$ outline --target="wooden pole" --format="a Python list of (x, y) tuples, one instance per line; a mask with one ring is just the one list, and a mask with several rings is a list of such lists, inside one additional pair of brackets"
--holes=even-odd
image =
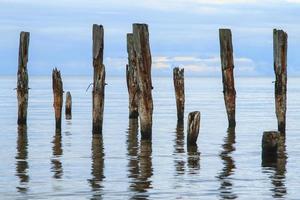
[(262, 156), (263, 160), (266, 159), (275, 157), (275, 158), (277, 157), (278, 147), (280, 136), (280, 132), (278, 131), (266, 131), (263, 133), (262, 140)]
[(196, 144), (199, 133), (200, 125), (200, 113), (199, 111), (196, 111), (189, 113), (188, 117), (187, 128), (187, 145), (198, 145)]
[(133, 34), (129, 33), (128, 35), (127, 33), (127, 43), (128, 61), (128, 65), (126, 65), (126, 73), (127, 85), (129, 97), (129, 118), (138, 118), (138, 92), (137, 73), (136, 58), (136, 54), (134, 50), (133, 38)]
[(287, 90), (287, 37), (288, 39), (287, 33), (286, 33), (282, 30), (278, 30), (274, 29), (273, 32), (273, 41), (274, 59), (275, 83), (275, 101), (276, 113), (278, 124), (278, 129), (281, 133), (285, 134), (286, 126), (286, 104), (287, 94), (286, 96)]
[(103, 63), (103, 58), (104, 42), (103, 37), (104, 39), (104, 30), (102, 25), (98, 25), (94, 24), (93, 27), (93, 65), (94, 69), (93, 90), (93, 134), (102, 134), (103, 118), (104, 105), (105, 83), (105, 67)]
[(220, 29), (219, 31), (220, 43), (220, 52), (221, 58), (222, 74), (223, 88), (224, 98), (228, 119), (228, 126), (229, 128), (233, 128), (236, 126), (235, 113), (236, 97), (236, 93), (234, 83), (234, 72), (233, 74), (234, 67), (233, 52), (232, 39), (231, 30), (229, 29)]
[(133, 37), (134, 49), (136, 53), (137, 79), (139, 91), (139, 102), (138, 109), (140, 121), (140, 127), (142, 139), (152, 139), (152, 121), (153, 107), (152, 92), (153, 86), (152, 88), (151, 71), (151, 66), (152, 62), (149, 42), (149, 38), (148, 25), (146, 24), (133, 24)]
[(179, 122), (183, 122), (184, 118), (184, 107), (185, 101), (184, 84), (184, 71), (183, 67), (181, 70), (179, 67), (175, 67), (173, 70), (173, 80), (174, 84), (176, 101), (177, 111), (177, 121)]
[(60, 131), (61, 129), (61, 117), (62, 113), (63, 97), (63, 84), (60, 71), (55, 68), (52, 73), (52, 85), (54, 98), (54, 102), (53, 104), (55, 112), (56, 130), (56, 131)]
[(66, 93), (66, 97), (65, 110), (65, 116), (67, 120), (72, 119), (72, 99), (71, 94), (69, 91)]
[(28, 98), (28, 74), (27, 70), (28, 54), (30, 35), (30, 32), (22, 32), (20, 33), (19, 54), (18, 64), (17, 81), (17, 89), (18, 109), (18, 125), (26, 125), (27, 123), (27, 118)]

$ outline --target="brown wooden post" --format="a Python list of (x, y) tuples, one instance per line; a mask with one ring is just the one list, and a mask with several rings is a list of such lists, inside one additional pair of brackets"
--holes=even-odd
[(98, 25), (94, 24), (93, 27), (93, 65), (94, 69), (93, 90), (93, 134), (102, 134), (103, 119), (105, 88), (105, 67), (103, 63), (103, 58), (104, 42), (103, 37), (104, 39), (104, 30), (102, 25)]
[(54, 98), (54, 102), (53, 104), (55, 112), (56, 130), (56, 131), (60, 131), (61, 129), (61, 117), (62, 113), (63, 97), (63, 84), (60, 71), (55, 68), (52, 73), (52, 85)]
[(199, 133), (200, 125), (200, 113), (199, 111), (196, 111), (189, 113), (188, 117), (187, 128), (187, 145), (198, 145), (196, 144)]
[(128, 35), (127, 33), (127, 45), (128, 59), (128, 63), (126, 66), (126, 73), (127, 85), (129, 97), (129, 118), (138, 118), (138, 92), (137, 73), (136, 58), (136, 54), (134, 50), (133, 38), (133, 34), (129, 33)]
[(287, 95), (286, 97), (287, 89), (287, 37), (288, 39), (287, 33), (286, 33), (282, 30), (278, 30), (274, 29), (273, 32), (273, 46), (274, 60), (275, 82), (275, 101), (276, 113), (278, 124), (278, 129), (281, 133), (285, 134), (286, 124), (286, 103)]
[(264, 133), (263, 131), (262, 142), (262, 157), (263, 161), (265, 159), (276, 158), (277, 156), (278, 149), (280, 136), (280, 132), (278, 131), (265, 131)]
[(65, 110), (65, 116), (67, 120), (72, 119), (72, 99), (71, 94), (69, 91), (66, 93), (66, 97)]
[(30, 34), (29, 32), (21, 32), (20, 34), (19, 49), (18, 68), (17, 77), (17, 89), (18, 109), (18, 125), (26, 125), (27, 123), (27, 118), (28, 98), (28, 76), (27, 67), (29, 46)]
[(224, 99), (228, 118), (229, 128), (233, 128), (236, 126), (235, 113), (236, 97), (236, 93), (234, 83), (234, 71), (233, 73), (234, 67), (233, 52), (232, 39), (231, 30), (229, 29), (220, 29), (219, 31), (220, 43), (220, 53), (221, 57), (222, 75), (223, 87)]
[(138, 110), (139, 114), (142, 139), (152, 139), (152, 121), (153, 107), (152, 92), (153, 86), (152, 88), (151, 71), (151, 66), (152, 62), (149, 42), (149, 38), (148, 25), (146, 24), (133, 24), (133, 33), (134, 49), (136, 53), (137, 78), (138, 82), (139, 94), (139, 101)]
[(173, 70), (173, 80), (174, 84), (176, 101), (177, 111), (177, 118), (178, 122), (183, 122), (184, 118), (184, 107), (185, 101), (184, 84), (184, 71), (183, 67), (181, 70), (179, 67), (175, 67)]

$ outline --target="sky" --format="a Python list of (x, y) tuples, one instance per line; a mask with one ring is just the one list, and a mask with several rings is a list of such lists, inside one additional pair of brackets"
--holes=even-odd
[(220, 76), (221, 72), (218, 28), (230, 28), (232, 32), (234, 53), (235, 76), (274, 76), (273, 67), (273, 28), (282, 29), (288, 33), (288, 76), (300, 76), (300, 30), (300, 0), (53, 0), (49, 1), (33, 0), (0, 0), (0, 75), (15, 75), (17, 71), (19, 37), (20, 31), (30, 31), (30, 37), (28, 71), (30, 75), (50, 75), (54, 66), (60, 69), (63, 75), (91, 75), (93, 71), (92, 62), (92, 24), (100, 24), (104, 25), (104, 62), (108, 76), (125, 76), (125, 67), (127, 62), (126, 39), (126, 34), (132, 31), (132, 23), (147, 23), (149, 27), (150, 43), (152, 58), (152, 76), (171, 76), (173, 68), (177, 66), (184, 67), (186, 76)]

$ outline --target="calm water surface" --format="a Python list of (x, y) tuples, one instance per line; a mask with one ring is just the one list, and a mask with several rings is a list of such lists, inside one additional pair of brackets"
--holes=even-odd
[(198, 147), (186, 148), (186, 129), (177, 124), (173, 83), (171, 78), (153, 78), (154, 117), (152, 142), (140, 140), (137, 121), (128, 120), (128, 98), (125, 79), (107, 77), (103, 136), (92, 136), (91, 109), (91, 90), (85, 91), (91, 81), (91, 77), (63, 77), (65, 91), (71, 91), (73, 102), (73, 120), (63, 120), (62, 133), (55, 133), (54, 114), (52, 103), (51, 77), (31, 77), (27, 128), (18, 128), (16, 124), (17, 120), (16, 83), (15, 77), (1, 77), (0, 78), (0, 159), (0, 199), (236, 199), (270, 199), (274, 198), (293, 199), (300, 199), (300, 122), (300, 78), (289, 78), (288, 83), (288, 102), (286, 147), (281, 158), (273, 165), (261, 163), (261, 138), (263, 130), (273, 130), (277, 128), (274, 107), (273, 78), (236, 78), (237, 102), (237, 127), (235, 131), (227, 131), (227, 122), (223, 99), (221, 80), (217, 78), (186, 78), (186, 118), (189, 111), (201, 110), (201, 124)]

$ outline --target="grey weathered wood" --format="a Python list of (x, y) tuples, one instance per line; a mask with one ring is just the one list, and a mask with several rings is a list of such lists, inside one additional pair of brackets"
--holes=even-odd
[(183, 122), (184, 118), (184, 107), (185, 101), (184, 82), (184, 71), (183, 67), (181, 70), (179, 67), (175, 67), (173, 70), (173, 80), (174, 84), (176, 101), (177, 113), (177, 118), (178, 122)]
[(278, 131), (265, 131), (264, 133), (263, 131), (262, 142), (262, 157), (265, 158), (263, 157), (277, 156), (278, 146), (280, 145), (278, 145), (280, 137), (280, 132)]
[(62, 114), (63, 96), (63, 84), (60, 71), (55, 68), (52, 72), (52, 84), (54, 100), (53, 106), (55, 111), (55, 114), (56, 130), (58, 133), (61, 129), (61, 118)]
[(105, 67), (103, 63), (104, 38), (104, 30), (102, 25), (98, 25), (94, 24), (93, 27), (93, 65), (94, 69), (93, 90), (93, 134), (102, 134), (103, 118), (104, 105), (105, 89)]
[(18, 124), (21, 125), (26, 125), (27, 123), (27, 118), (28, 98), (28, 74), (27, 69), (28, 55), (29, 47), (30, 33), (28, 32), (21, 32), (20, 34), (19, 49), (18, 68), (17, 77), (17, 89), (18, 109)]
[(133, 24), (133, 37), (134, 49), (136, 53), (137, 79), (139, 91), (139, 101), (138, 108), (140, 123), (140, 127), (142, 139), (152, 139), (152, 121), (153, 107), (152, 92), (153, 86), (152, 88), (151, 71), (151, 66), (152, 62), (149, 42), (149, 38), (148, 25), (146, 24)]
[(134, 50), (133, 38), (133, 34), (129, 33), (128, 35), (127, 33), (127, 45), (128, 59), (128, 63), (126, 66), (126, 73), (127, 85), (129, 97), (129, 118), (138, 118), (138, 90), (137, 75), (136, 58), (136, 54)]
[(229, 128), (234, 128), (236, 125), (235, 115), (236, 97), (236, 93), (234, 83), (234, 67), (233, 52), (232, 39), (231, 30), (229, 29), (219, 29), (220, 47), (221, 62), (222, 70), (222, 75), (223, 87), (224, 99), (227, 113), (228, 119)]
[(72, 119), (72, 100), (71, 93), (68, 91), (66, 94), (65, 110), (65, 115), (66, 119)]
[(196, 111), (189, 113), (188, 117), (187, 128), (187, 144), (190, 145), (196, 145), (198, 136), (199, 135), (200, 123), (200, 113), (199, 111)]
[(275, 101), (276, 113), (278, 124), (278, 131), (283, 132), (281, 133), (285, 134), (286, 124), (286, 109), (287, 105), (286, 103), (287, 97), (286, 92), (287, 94), (287, 39), (288, 37), (286, 33), (282, 30), (278, 30), (274, 29), (273, 32), (273, 45), (274, 61), (275, 83)]

